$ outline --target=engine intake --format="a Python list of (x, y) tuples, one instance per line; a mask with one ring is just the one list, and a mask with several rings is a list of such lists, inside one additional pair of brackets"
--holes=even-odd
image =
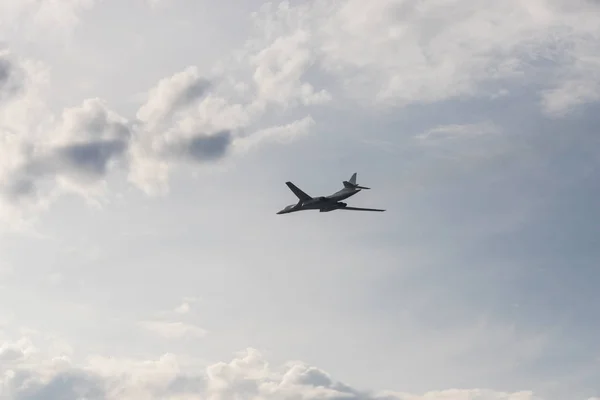
[(333, 204), (329, 206), (324, 207), (319, 210), (321, 212), (327, 212), (342, 208), (346, 207), (347, 205), (347, 203), (341, 202), (339, 203)]

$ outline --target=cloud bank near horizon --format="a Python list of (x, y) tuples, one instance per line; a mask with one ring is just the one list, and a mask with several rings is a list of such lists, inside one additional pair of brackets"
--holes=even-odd
[(338, 381), (323, 370), (299, 361), (290, 361), (280, 366), (273, 366), (257, 349), (249, 348), (239, 353), (230, 361), (201, 366), (170, 353), (153, 360), (137, 360), (98, 356), (88, 356), (82, 365), (72, 361), (72, 349), (55, 345), (55, 350), (37, 347), (29, 336), (15, 341), (7, 341), (0, 345), (0, 399), (78, 399), (82, 398), (103, 400), (118, 399), (160, 398), (166, 400), (187, 399), (203, 399), (218, 400), (222, 399), (289, 400), (305, 399), (316, 400), (495, 400), (545, 400), (527, 391), (509, 393), (480, 389), (451, 389), (419, 394), (413, 394), (394, 391), (369, 391), (357, 389)]

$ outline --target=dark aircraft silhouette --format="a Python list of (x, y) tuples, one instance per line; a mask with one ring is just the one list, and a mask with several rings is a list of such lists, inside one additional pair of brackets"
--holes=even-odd
[(276, 214), (283, 214), (306, 210), (318, 210), (321, 212), (327, 212), (337, 210), (372, 211), (382, 212), (386, 210), (380, 209), (348, 207), (346, 203), (340, 201), (354, 195), (363, 189), (371, 189), (356, 184), (356, 173), (354, 173), (349, 181), (343, 181), (344, 188), (331, 195), (327, 196), (312, 197), (301, 190), (291, 182), (285, 182), (289, 188), (299, 199), (298, 203), (287, 206)]

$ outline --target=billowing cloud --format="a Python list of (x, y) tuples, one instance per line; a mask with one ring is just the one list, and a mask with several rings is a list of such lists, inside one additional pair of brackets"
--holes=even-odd
[(140, 361), (100, 356), (90, 357), (84, 365), (75, 364), (66, 357), (47, 353), (18, 353), (19, 357), (11, 357), (12, 363), (0, 363), (0, 399), (70, 399), (83, 398), (103, 400), (118, 399), (201, 399), (218, 400), (233, 399), (280, 400), (458, 400), (544, 400), (527, 391), (510, 393), (479, 389), (453, 389), (417, 394), (389, 391), (368, 391), (360, 390), (339, 381), (323, 370), (298, 361), (291, 361), (279, 367), (271, 365), (258, 350), (250, 348), (242, 352), (232, 360), (201, 367), (196, 363), (183, 362), (175, 354), (166, 354), (155, 360)]
[[(175, 165), (185, 163), (198, 164), (218, 161), (227, 155), (235, 139), (262, 111), (253, 114), (253, 104), (235, 104), (209, 91), (212, 83), (199, 75), (197, 68), (189, 67), (161, 81), (149, 91), (147, 99), (137, 112), (137, 118), (129, 119), (116, 113), (102, 99), (94, 98), (84, 100), (81, 105), (65, 109), (57, 120), (44, 124), (44, 133), (34, 136), (23, 128), (15, 135), (5, 131), (2, 137), (3, 152), (9, 155), (2, 161), (0, 172), (0, 193), (6, 202), (35, 204), (65, 190), (79, 193), (85, 196), (103, 194), (108, 176), (116, 167), (128, 174), (130, 181), (141, 189), (151, 193), (167, 183), (168, 171)], [(18, 66), (4, 57), (1, 64), (2, 94), (8, 99), (15, 97), (18, 90), (30, 78), (25, 74), (20, 74), (20, 80), (14, 78)]]
[(99, 184), (104, 180), (113, 162), (121, 159), (127, 151), (131, 130), (126, 119), (109, 110), (99, 99), (85, 100), (81, 106), (65, 110), (59, 121), (48, 133), (45, 138), (35, 140), (26, 136), (20, 140), (13, 140), (12, 156), (17, 159), (5, 173), (0, 183), (0, 192), (12, 200), (40, 194), (40, 184), (48, 180), (75, 188), (89, 188)]
[(288, 35), (277, 38), (266, 48), (251, 57), (251, 64), (254, 68), (253, 80), (256, 85), (260, 101), (268, 101), (282, 105), (288, 105), (293, 102), (299, 102), (304, 105), (321, 104), (331, 100), (331, 95), (324, 89), (317, 92), (310, 83), (302, 81), (303, 76), (315, 61), (315, 54), (309, 46), (310, 33), (300, 29)]
[(206, 79), (200, 76), (197, 67), (191, 66), (180, 72), (179, 72), (168, 78), (162, 79), (148, 94), (147, 102), (141, 106), (137, 113), (137, 118), (144, 123), (150, 129), (154, 129), (161, 124), (165, 123), (168, 118), (178, 111), (190, 106), (204, 95), (210, 87), (210, 82)]
[[(295, 7), (284, 1), (277, 6), (266, 6), (256, 15), (257, 25), (264, 27), (264, 65), (257, 69), (256, 77), (283, 76), (284, 70), (298, 78), (314, 65), (336, 81), (337, 91), (367, 107), (374, 101), (378, 106), (399, 106), (417, 103), (430, 103), (463, 96), (493, 97), (508, 93), (514, 84), (540, 88), (545, 111), (555, 112), (596, 99), (593, 89), (600, 81), (596, 68), (600, 30), (597, 20), (597, 4), (583, 0), (572, 1), (560, 0), (526, 2), (511, 0), (484, 6), (467, 0), (437, 1), (424, 3), (410, 0), (341, 1), (319, 0)], [(268, 53), (288, 42), (292, 48), (300, 49), (280, 70), (280, 74), (274, 74), (266, 61), (277, 58)], [(284, 93), (287, 87), (279, 84)], [(265, 82), (279, 82), (264, 78)]]
[[(373, 107), (395, 107), (444, 101), (456, 98), (509, 96), (515, 85), (531, 87), (539, 96), (541, 110), (558, 117), (581, 105), (598, 100), (600, 27), (596, 17), (597, 4), (585, 0), (505, 1), (485, 6), (466, 0), (423, 2), (408, 0), (341, 1), (321, 0), (295, 5), (286, 2), (266, 5), (253, 15), (257, 31), (241, 50), (235, 52), (212, 77), (203, 76), (197, 66), (189, 66), (161, 80), (147, 92), (146, 98), (133, 116), (123, 116), (100, 99), (85, 99), (80, 106), (67, 109), (57, 118), (48, 112), (41, 117), (40, 97), (35, 97), (35, 68), (30, 64), (18, 64), (0, 53), (0, 175), (0, 193), (5, 203), (26, 202), (37, 204), (68, 189), (88, 197), (101, 194), (111, 171), (122, 171), (132, 184), (149, 194), (167, 192), (170, 172), (176, 166), (217, 162), (265, 141), (284, 142), (307, 134), (316, 122), (310, 110), (314, 107), (358, 105), (362, 109)], [(60, 6), (53, 3), (35, 8), (37, 17), (74, 26), (80, 12), (96, 3), (91, 0), (71, 0)], [(463, 126), (427, 133), (427, 139), (456, 137), (488, 126)], [(16, 15), (35, 5), (9, 1), (11, 12)]]

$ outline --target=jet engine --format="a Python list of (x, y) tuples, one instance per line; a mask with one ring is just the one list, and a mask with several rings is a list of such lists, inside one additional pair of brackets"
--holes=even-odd
[(320, 212), (329, 212), (338, 209), (343, 208), (347, 206), (347, 203), (341, 202), (339, 202), (319, 209)]

